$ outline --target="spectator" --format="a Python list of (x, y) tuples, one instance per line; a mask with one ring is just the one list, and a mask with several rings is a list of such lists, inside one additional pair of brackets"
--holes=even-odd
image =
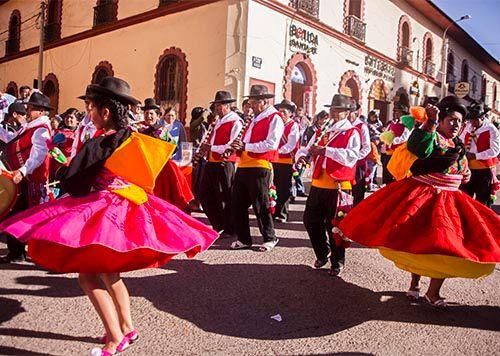
[(182, 157), (182, 148), (181, 150), (182, 143), (186, 142), (186, 133), (183, 125), (177, 118), (177, 113), (174, 107), (170, 107), (165, 110), (164, 118), (167, 129), (173, 141), (177, 146), (177, 148), (172, 158), (175, 161), (181, 161)]

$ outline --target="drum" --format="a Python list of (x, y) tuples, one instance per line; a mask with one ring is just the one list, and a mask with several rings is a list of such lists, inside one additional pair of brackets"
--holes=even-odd
[[(0, 174), (0, 221), (9, 213), (14, 206), (16, 202), (18, 195), (18, 186), (13, 182), (11, 178), (5, 176)], [(0, 172), (3, 171), (8, 170), (6, 166), (0, 160)]]

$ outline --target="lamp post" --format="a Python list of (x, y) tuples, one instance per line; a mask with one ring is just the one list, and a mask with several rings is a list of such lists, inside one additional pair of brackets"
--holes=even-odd
[(441, 94), (441, 99), (446, 96), (447, 89), (447, 85), (446, 81), (447, 73), (446, 65), (447, 59), (447, 43), (446, 34), (450, 27), (457, 23), (461, 21), (470, 19), (472, 17), (469, 15), (465, 15), (449, 24), (446, 28), (443, 33), (442, 39), (441, 54), (441, 73), (442, 77)]

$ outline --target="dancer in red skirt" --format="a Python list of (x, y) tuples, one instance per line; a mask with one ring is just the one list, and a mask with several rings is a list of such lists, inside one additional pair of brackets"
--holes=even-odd
[(167, 202), (152, 195), (155, 179), (174, 150), (171, 144), (128, 130), (127, 105), (138, 102), (130, 94), (130, 86), (120, 78), (106, 77), (97, 85), (91, 85), (85, 99), (89, 101), (89, 115), (97, 130), (102, 129), (104, 133), (87, 141), (81, 150), (72, 160), (64, 176), (63, 185), (69, 196), (29, 209), (5, 221), (0, 228), (23, 241), (28, 241), (28, 252), (34, 262), (50, 270), (58, 272), (77, 272), (80, 285), (89, 298), (100, 317), (105, 329), (104, 348), (93, 349), (92, 355), (108, 356), (124, 350), (139, 337), (132, 321), (128, 291), (119, 272), (162, 266), (177, 254), (185, 253), (189, 258), (206, 249), (217, 239), (217, 233)]
[(500, 219), (494, 212), (458, 189), (461, 183), (469, 179), (470, 172), (467, 166), (465, 147), (457, 136), (467, 110), (457, 97), (445, 97), (437, 106), (427, 105), (426, 109), (428, 120), (413, 131), (408, 141), (406, 154), (412, 176), (393, 183), (375, 193), (352, 210), (341, 223), (340, 227), (345, 237), (367, 246), (379, 248), (382, 255), (395, 263), (398, 268), (411, 272), (412, 276), (407, 296), (411, 299), (419, 299), (419, 283), (421, 276), (431, 277), (430, 285), (424, 296), (427, 302), (438, 307), (447, 307), (439, 292), (446, 277), (479, 278), (493, 273), (495, 263), (500, 262)]

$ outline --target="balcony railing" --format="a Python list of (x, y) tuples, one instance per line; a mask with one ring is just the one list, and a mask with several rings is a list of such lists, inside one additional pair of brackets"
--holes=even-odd
[(47, 24), (44, 29), (45, 33), (45, 42), (49, 43), (54, 41), (60, 39), (61, 35), (61, 25), (58, 21), (53, 23)]
[(94, 7), (94, 27), (97, 26), (115, 21), (117, 20), (117, 16), (118, 6), (117, 2), (114, 0), (108, 0), (102, 2), (98, 5)]
[(424, 62), (424, 67), (423, 65), (424, 73), (427, 75), (431, 77), (434, 77), (435, 75), (435, 65), (430, 59), (426, 59)]
[(182, 1), (183, 0), (160, 0), (159, 2), (159, 6), (167, 5), (175, 3), (178, 3)]
[(4, 43), (6, 43), (6, 47), (5, 54), (7, 56), (15, 54), (19, 52), (20, 48), (20, 42), (18, 38), (12, 38), (14, 39), (9, 39)]
[(400, 63), (405, 65), (410, 66), (413, 64), (413, 51), (407, 47), (403, 46), (400, 46), (399, 51), (399, 61)]
[(308, 14), (314, 17), (318, 18), (319, 14), (319, 0), (291, 0), (290, 2), (290, 6), (291, 6), (297, 10)]
[(366, 28), (366, 24), (354, 15), (350, 15), (344, 18), (344, 24), (345, 32), (352, 37), (364, 43), (365, 41)]

